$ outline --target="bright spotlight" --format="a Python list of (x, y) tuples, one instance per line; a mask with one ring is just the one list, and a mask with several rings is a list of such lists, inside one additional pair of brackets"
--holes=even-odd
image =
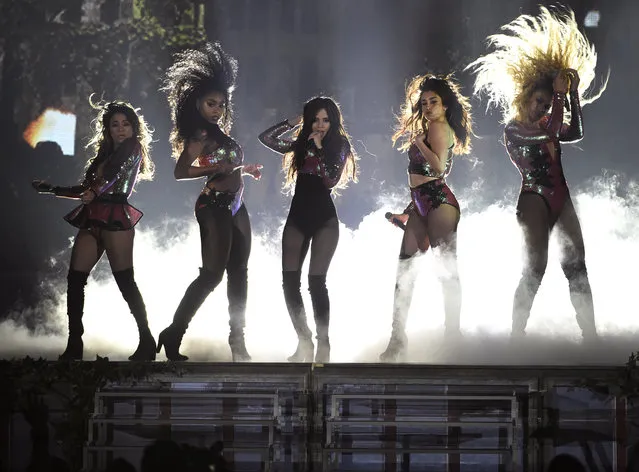
[(586, 15), (584, 21), (584, 26), (588, 28), (594, 28), (598, 27), (600, 19), (600, 12), (597, 10), (590, 10)]
[(58, 143), (62, 150), (64, 155), (74, 156), (74, 148), (76, 117), (74, 114), (51, 108), (47, 108), (38, 118), (30, 123), (24, 132), (23, 137), (34, 149), (39, 142), (50, 141)]

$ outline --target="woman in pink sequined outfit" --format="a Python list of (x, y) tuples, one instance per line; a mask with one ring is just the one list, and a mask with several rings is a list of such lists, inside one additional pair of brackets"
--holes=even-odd
[(517, 205), (517, 217), (523, 232), (525, 249), (524, 268), (514, 298), (512, 318), (512, 337), (523, 337), (533, 302), (546, 270), (550, 234), (554, 228), (558, 231), (561, 250), (561, 266), (568, 281), (571, 299), (584, 340), (591, 340), (597, 337), (592, 294), (586, 268), (584, 243), (580, 225), (563, 172), (561, 143), (577, 142), (584, 136), (581, 105), (590, 103), (599, 97), (605, 88), (605, 82), (597, 93), (583, 97), (595, 76), (596, 52), (580, 31), (571, 10), (563, 13), (542, 8), (538, 17), (522, 15), (502, 28), (509, 33), (489, 36), (489, 44), (495, 49), (468, 66), (476, 72), (475, 94), (487, 93), (489, 101), (501, 109), (505, 124), (504, 141), (511, 160), (523, 177)]
[(399, 257), (394, 298), (392, 333), (388, 346), (380, 356), (380, 361), (389, 362), (401, 360), (405, 354), (407, 345), (406, 324), (417, 274), (414, 260), (417, 253), (424, 253), (431, 247), (438, 250), (438, 276), (442, 284), (445, 309), (445, 332), (448, 339), (460, 336), (461, 288), (457, 269), (456, 234), (460, 216), (460, 207), (453, 193), (444, 180), (451, 171), (454, 154), (466, 154), (470, 152), (470, 139), (472, 132), (471, 108), (469, 102), (460, 92), (458, 86), (450, 76), (435, 76), (429, 74), (413, 78), (407, 87), (405, 100), (398, 118), (399, 122), (392, 142), (400, 141), (400, 150), (407, 152), (411, 203), (402, 214), (391, 215), (390, 221), (399, 221), (406, 224)]
[[(339, 222), (331, 194), (333, 189), (345, 186), (349, 180), (356, 180), (356, 159), (343, 123), (338, 105), (329, 97), (315, 97), (305, 104), (302, 117), (283, 121), (261, 133), (258, 139), (266, 146), (274, 151), (284, 155), (283, 164), (287, 174), (287, 187), (295, 186), (295, 192), (283, 234), (282, 249), (283, 290), (288, 311), (298, 338), (298, 347), (288, 361), (295, 362), (312, 362), (315, 348), (307, 321), (301, 293), (301, 269), (310, 246), (311, 257), (308, 280), (317, 332), (318, 343), (314, 362), (328, 362), (330, 358), (329, 327), (330, 310), (329, 295), (326, 286), (326, 275), (339, 239)], [(293, 140), (281, 138), (286, 133), (292, 131), (301, 124)]]
[(137, 113), (131, 105), (121, 102), (111, 102), (99, 108), (94, 137), (89, 144), (95, 151), (95, 156), (88, 163), (83, 182), (78, 186), (64, 187), (53, 186), (43, 181), (36, 180), (32, 183), (38, 192), (81, 201), (81, 205), (65, 216), (65, 220), (79, 229), (73, 245), (70, 266), (67, 278), (67, 307), (69, 330), (67, 348), (60, 357), (67, 360), (81, 360), (83, 356), (83, 332), (84, 289), (91, 271), (106, 251), (115, 280), (137, 323), (140, 339), (138, 348), (128, 359), (137, 361), (154, 360), (156, 345), (148, 325), (145, 304), (134, 279), (133, 258), (134, 227), (142, 216), (141, 212), (129, 204), (128, 200), (138, 180), (151, 180), (153, 173), (153, 164), (149, 155), (151, 135), (142, 116)]

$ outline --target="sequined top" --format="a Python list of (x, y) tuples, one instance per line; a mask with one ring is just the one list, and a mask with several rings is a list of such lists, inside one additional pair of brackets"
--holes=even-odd
[[(205, 141), (203, 152), (197, 159), (197, 165), (201, 167), (212, 167), (223, 163), (227, 163), (237, 167), (243, 166), (243, 150), (235, 140), (227, 136), (225, 142), (214, 150), (209, 141)], [(205, 185), (202, 190), (201, 194), (216, 198), (223, 195), (225, 196), (232, 195), (233, 197), (229, 202), (229, 207), (234, 215), (241, 205), (242, 201), (244, 186), (243, 178), (239, 180), (239, 189), (232, 191), (216, 191), (212, 189), (210, 184), (217, 180), (225, 178), (228, 174), (220, 172), (209, 176)], [(207, 134), (202, 132), (199, 139), (206, 140)]]
[[(512, 162), (518, 169), (522, 177), (522, 190), (536, 192), (542, 194), (547, 190), (566, 183), (561, 162), (561, 151), (560, 142), (574, 142), (583, 138), (583, 124), (582, 113), (577, 93), (570, 93), (571, 119), (569, 126), (563, 123), (563, 113), (566, 97), (564, 93), (554, 92), (552, 103), (552, 111), (550, 115), (541, 119), (539, 128), (531, 129), (525, 127), (519, 122), (513, 120), (505, 127), (505, 144)], [(551, 145), (554, 149), (554, 159), (550, 153)]]
[[(423, 155), (415, 143), (408, 148), (408, 173), (420, 175), (427, 177), (444, 178), (448, 176), (452, 168), (452, 161), (454, 144), (449, 147), (446, 159), (446, 165), (444, 171), (440, 173), (434, 170), (428, 160)], [(426, 145), (430, 148), (427, 142)]]
[[(325, 148), (318, 149), (313, 140), (310, 140), (307, 146), (302, 167), (298, 171), (298, 173), (316, 175), (321, 177), (327, 188), (331, 189), (339, 182), (350, 150), (350, 144), (346, 138), (341, 138), (341, 144), (336, 156), (327, 156), (325, 152)], [(261, 133), (258, 138), (262, 144), (274, 151), (281, 154), (285, 154), (293, 150), (293, 142), (288, 140), (282, 139), (281, 136), (292, 129), (288, 121), (284, 120)]]
[(89, 188), (93, 190), (98, 198), (102, 196), (115, 196), (129, 198), (134, 189), (142, 159), (141, 145), (136, 138), (127, 138), (113, 153), (103, 160), (94, 160), (87, 170), (84, 181), (81, 185), (69, 187), (54, 187), (54, 193), (58, 196), (63, 196), (73, 198), (79, 198), (82, 193)]

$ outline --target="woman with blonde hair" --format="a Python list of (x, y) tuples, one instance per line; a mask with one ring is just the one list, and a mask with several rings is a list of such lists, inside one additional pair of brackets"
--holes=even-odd
[(504, 141), (511, 160), (521, 173), (522, 183), (517, 205), (517, 217), (524, 234), (525, 258), (522, 276), (515, 293), (512, 318), (512, 337), (524, 336), (532, 304), (546, 270), (549, 238), (553, 228), (557, 228), (562, 253), (561, 266), (569, 283), (570, 295), (584, 339), (589, 340), (597, 337), (592, 295), (586, 269), (584, 244), (580, 225), (564, 175), (561, 160), (561, 142), (576, 142), (583, 138), (583, 124), (581, 106), (597, 100), (605, 88), (605, 82), (597, 92), (586, 93), (594, 79), (597, 56), (594, 48), (579, 30), (572, 11), (551, 11), (543, 7), (539, 16), (522, 15), (502, 28), (504, 33), (489, 36), (488, 43), (493, 50), (467, 66), (475, 72), (475, 94), (486, 94), (490, 103), (501, 110), (505, 126)]

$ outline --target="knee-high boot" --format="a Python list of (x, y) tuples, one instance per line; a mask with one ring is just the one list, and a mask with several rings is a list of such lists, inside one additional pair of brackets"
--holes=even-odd
[(218, 273), (214, 273), (201, 267), (200, 274), (190, 285), (187, 289), (174, 315), (172, 323), (160, 333), (158, 340), (157, 351), (158, 353), (164, 345), (166, 355), (169, 360), (176, 361), (183, 361), (188, 360), (188, 357), (179, 353), (180, 346), (188, 325), (197, 311), (204, 302), (208, 296), (219, 284), (223, 276), (222, 272)]
[(312, 339), (312, 334), (308, 326), (306, 314), (301, 293), (301, 271), (283, 271), (283, 288), (286, 305), (294, 328), (298, 338), (298, 345), (294, 354), (287, 359), (291, 362), (310, 362), (313, 360), (314, 346)]
[(82, 337), (84, 330), (82, 321), (84, 305), (84, 288), (89, 277), (89, 273), (77, 271), (72, 269), (68, 271), (67, 282), (67, 304), (68, 326), (69, 332), (67, 346), (64, 352), (58, 357), (62, 360), (82, 360), (83, 354), (83, 344)]
[(156, 354), (156, 343), (149, 328), (146, 309), (144, 301), (134, 278), (134, 270), (132, 268), (121, 271), (113, 272), (114, 277), (119, 288), (137, 324), (139, 335), (139, 343), (137, 349), (129, 358), (129, 360), (136, 361), (150, 361), (155, 360)]
[(317, 339), (318, 343), (315, 358), (315, 363), (326, 363), (330, 362), (330, 348), (329, 333), (330, 311), (330, 303), (328, 291), (326, 285), (326, 275), (308, 275), (309, 286), (317, 332)]

